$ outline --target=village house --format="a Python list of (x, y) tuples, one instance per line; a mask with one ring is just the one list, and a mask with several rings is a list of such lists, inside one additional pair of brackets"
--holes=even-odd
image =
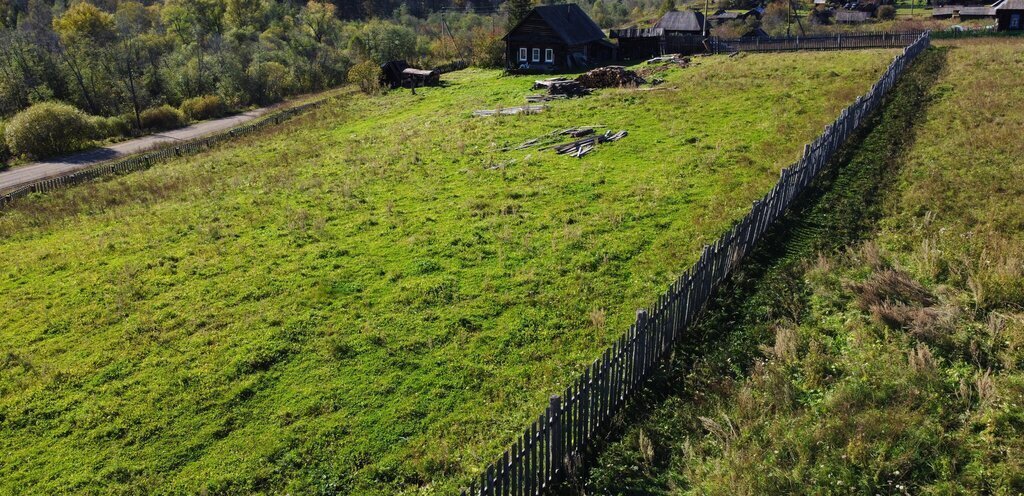
[(995, 5), (995, 12), (999, 31), (1015, 31), (1024, 30), (1024, 0), (1004, 0)]
[(932, 9), (932, 17), (938, 19), (948, 19), (955, 18), (961, 20), (983, 19), (996, 18), (996, 13), (995, 9), (989, 6), (974, 6), (950, 5), (948, 6), (936, 7)]
[(652, 28), (631, 28), (612, 30), (610, 36), (618, 41), (621, 58), (628, 60), (645, 58), (672, 53), (689, 54), (705, 50), (703, 45), (706, 23), (702, 13), (691, 11), (669, 11)]
[(508, 69), (553, 72), (584, 69), (615, 60), (616, 47), (606, 38), (604, 33), (590, 17), (576, 4), (560, 4), (536, 7), (503, 38), (506, 44), (506, 64)]

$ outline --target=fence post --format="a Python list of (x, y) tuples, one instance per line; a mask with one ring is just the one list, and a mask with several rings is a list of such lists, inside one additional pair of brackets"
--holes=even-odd
[(639, 365), (635, 381), (638, 385), (647, 373), (647, 365), (646, 361), (649, 334), (650, 334), (648, 327), (649, 316), (646, 309), (642, 308), (636, 311), (636, 327), (638, 331), (637, 341), (635, 349), (635, 354), (639, 359)]
[(550, 449), (551, 457), (551, 470), (552, 486), (556, 485), (564, 474), (562, 446), (563, 446), (562, 417), (561, 398), (557, 395), (552, 395), (549, 402), (551, 415), (550, 435), (551, 443)]

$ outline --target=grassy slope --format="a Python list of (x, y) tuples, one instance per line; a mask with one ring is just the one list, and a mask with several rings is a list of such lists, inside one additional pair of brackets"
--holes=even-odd
[[(1023, 95), (1017, 78), (1024, 66), (1020, 40), (966, 42), (930, 55), (947, 60), (928, 93), (929, 105), (914, 127), (915, 138), (897, 158), (894, 190), (882, 205), (875, 239), (798, 263), (788, 259), (753, 288), (747, 308), (732, 315), (734, 334), (755, 336), (773, 345), (762, 348), (746, 379), (722, 379), (706, 373), (716, 366), (703, 364), (687, 370), (679, 390), (701, 387), (707, 394), (689, 393), (666, 401), (610, 449), (590, 482), (600, 491), (614, 493), (636, 491), (707, 494), (819, 493), (904, 494), (1017, 494), (1024, 491), (1024, 355), (1024, 223), (1022, 165), (1024, 116), (1011, 106)], [(881, 152), (878, 139), (869, 137), (865, 147), (855, 153), (852, 164)], [(824, 210), (843, 216), (850, 205), (838, 200)], [(833, 239), (845, 237), (839, 225), (820, 232)], [(811, 224), (827, 227), (831, 221), (826, 217)]]
[[(429, 492), (447, 492), (503, 449), (558, 386), (620, 333), (635, 308), (646, 302), (776, 179), (778, 170), (886, 66), (893, 52), (859, 52), (700, 59), (699, 66), (669, 74), (668, 91), (604, 91), (587, 99), (554, 103), (546, 114), (498, 119), (469, 117), (469, 110), (520, 103), (530, 80), (471, 70), (449, 75), (450, 86), (367, 98), (346, 98), (280, 132), (140, 173), (39, 198), (0, 216), (0, 451), (0, 491), (192, 492), (327, 491), (387, 494), (421, 488)], [(630, 137), (579, 160), (533, 151), (506, 153), (495, 149), (559, 128), (596, 123), (630, 130)]]

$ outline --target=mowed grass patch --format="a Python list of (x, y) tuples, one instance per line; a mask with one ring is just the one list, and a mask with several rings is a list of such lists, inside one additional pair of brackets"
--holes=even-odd
[[(0, 485), (5, 491), (282, 493), (451, 493), (506, 447), (553, 393), (622, 332), (636, 309), (649, 301), (775, 182), (779, 172), (853, 97), (864, 92), (892, 59), (893, 50), (703, 58), (691, 69), (670, 71), (659, 91), (604, 90), (584, 99), (556, 102), (538, 116), (472, 118), (472, 109), (520, 105), (533, 79), (470, 69), (445, 76), (447, 86), (368, 98), (349, 93), (319, 112), (296, 119), (280, 131), (132, 175), (35, 198), (0, 214), (0, 365)], [(532, 150), (503, 152), (502, 147), (577, 124), (629, 130), (630, 136), (580, 160)]]

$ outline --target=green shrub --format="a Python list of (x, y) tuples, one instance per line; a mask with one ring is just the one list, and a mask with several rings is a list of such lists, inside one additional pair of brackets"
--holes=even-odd
[(261, 63), (254, 63), (246, 70), (250, 86), (250, 95), (255, 103), (265, 105), (281, 101), (285, 96), (293, 91), (295, 85), (293, 75), (287, 67), (277, 62), (265, 62)]
[(91, 128), (91, 138), (98, 140), (102, 140), (110, 138), (125, 137), (131, 134), (133, 118), (125, 116), (115, 116), (111, 117), (93, 116), (88, 117)]
[(891, 20), (895, 19), (896, 15), (896, 10), (894, 6), (890, 5), (884, 5), (879, 7), (875, 15), (880, 19), (885, 20)]
[(56, 102), (43, 102), (32, 106), (14, 116), (7, 124), (4, 131), (4, 139), (12, 154), (40, 158), (78, 151), (91, 145), (92, 127), (85, 113), (69, 105)]
[(206, 95), (187, 99), (181, 104), (180, 109), (183, 114), (192, 120), (203, 120), (221, 117), (225, 115), (229, 112), (228, 106), (220, 96), (214, 95)]
[(140, 116), (143, 129), (156, 130), (165, 130), (183, 127), (187, 123), (184, 113), (166, 104), (161, 106), (148, 109), (142, 112)]
[(380, 80), (382, 71), (373, 61), (367, 60), (356, 65), (351, 68), (348, 74), (348, 81), (357, 85), (365, 94), (375, 94), (379, 92), (381, 88)]

